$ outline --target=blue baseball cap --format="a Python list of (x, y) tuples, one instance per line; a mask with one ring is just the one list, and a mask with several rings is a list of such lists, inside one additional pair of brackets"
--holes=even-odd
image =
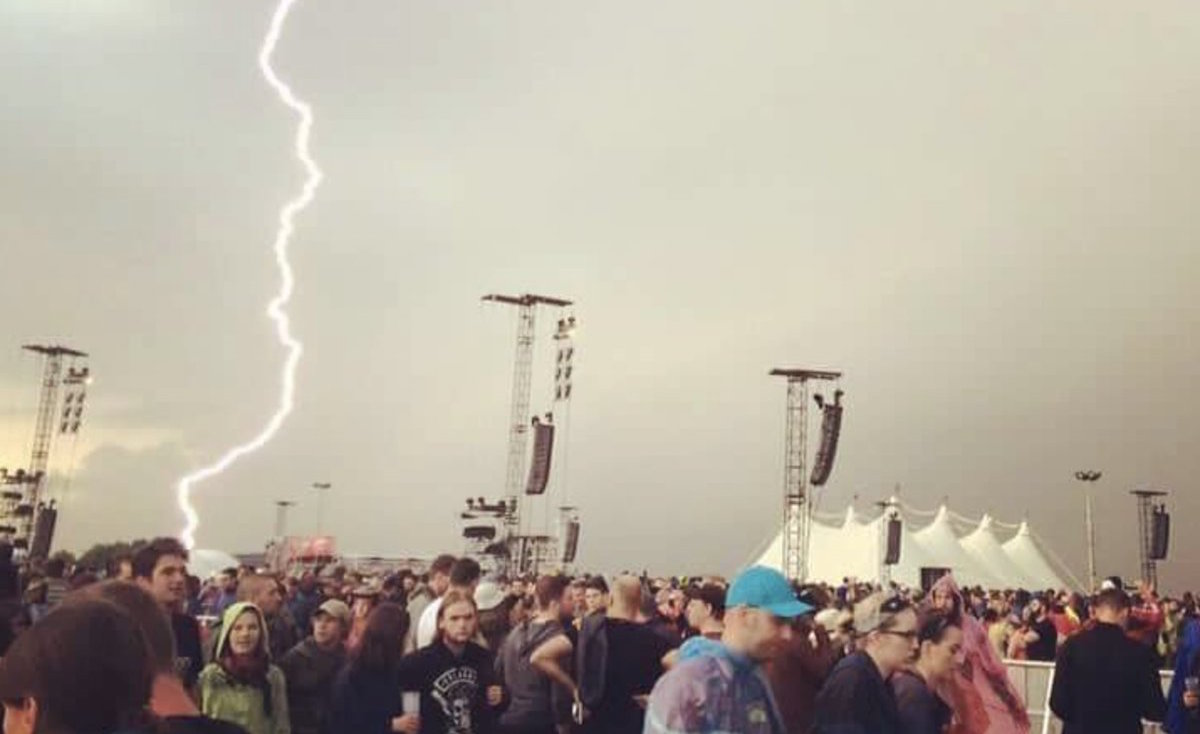
[(734, 579), (727, 594), (726, 603), (727, 608), (741, 606), (762, 609), (780, 618), (790, 619), (812, 612), (813, 607), (798, 600), (786, 578), (777, 570), (763, 566), (752, 566), (741, 573)]

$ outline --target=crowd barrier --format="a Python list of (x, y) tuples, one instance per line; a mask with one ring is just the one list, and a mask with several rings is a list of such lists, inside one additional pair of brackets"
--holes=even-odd
[[(1061, 721), (1050, 712), (1049, 707), (1050, 689), (1053, 681), (1054, 663), (1011, 660), (1004, 661), (1010, 679), (1024, 700), (1031, 723), (1031, 732), (1046, 734), (1060, 734), (1062, 728)], [(1160, 676), (1165, 696), (1171, 682), (1172, 671), (1162, 670)], [(1163, 731), (1158, 724), (1145, 723), (1143, 727), (1144, 734), (1159, 734)]]

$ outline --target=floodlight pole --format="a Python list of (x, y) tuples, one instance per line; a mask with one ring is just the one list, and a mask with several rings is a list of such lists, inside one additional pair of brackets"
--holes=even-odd
[(278, 539), (286, 538), (286, 528), (287, 510), (297, 503), (293, 501), (281, 500), (275, 502), (277, 508), (276, 512), (275, 529), (274, 535)]
[(320, 537), (323, 533), (323, 519), (324, 495), (333, 485), (329, 482), (314, 482), (311, 486), (317, 491), (316, 526), (316, 535)]
[(1094, 592), (1097, 588), (1097, 583), (1095, 557), (1095, 542), (1094, 531), (1092, 485), (1102, 477), (1102, 471), (1083, 470), (1075, 472), (1075, 478), (1084, 484), (1085, 506), (1085, 535), (1087, 550), (1088, 575), (1089, 591)]
[(806, 581), (808, 546), (811, 522), (811, 507), (808, 502), (807, 445), (808, 381), (833, 381), (842, 377), (840, 372), (782, 368), (777, 368), (770, 372), (770, 376), (785, 377), (787, 382), (786, 434), (785, 463), (783, 545), (782, 571), (790, 580)]

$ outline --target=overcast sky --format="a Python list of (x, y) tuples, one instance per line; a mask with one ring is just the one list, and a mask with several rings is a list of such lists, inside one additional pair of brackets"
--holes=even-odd
[[(198, 489), (201, 546), (251, 552), (272, 530), (275, 499), (297, 499), (290, 528), (308, 533), (316, 523), (311, 481), (333, 481), (325, 521), (345, 551), (419, 555), (460, 548), (455, 516), (465, 495), (495, 495), (503, 488), (514, 320), (510, 310), (478, 303), (484, 292), (540, 292), (576, 299), (580, 328), (566, 485), (585, 515), (580, 559), (589, 567), (733, 571), (779, 522), (785, 387), (765, 374), (779, 364), (843, 370), (847, 399), (843, 445), (821, 509), (866, 508), (900, 484), (907, 502), (1014, 521), (1027, 514), (1042, 537), (1083, 575), (1082, 497), (1071, 474), (1082, 467), (1105, 470), (1097, 494), (1100, 571), (1136, 576), (1134, 486), (1170, 489), (1177, 530), (1163, 576), (1177, 587), (1197, 581), (1200, 541), (1185, 530), (1197, 511), (1199, 252), (1200, 7), (1189, 0), (1142, 6), (1120, 1), (921, 2), (409, 2), (300, 0), (287, 24), (275, 66), (316, 111), (313, 152), (328, 177), (292, 242), (298, 285), (291, 312), (305, 346), (296, 411), (273, 444)], [(64, 501), (58, 545), (81, 550), (96, 541), (179, 532), (173, 481), (256, 432), (274, 408), (283, 354), (262, 309), (279, 284), (270, 251), (278, 208), (303, 181), (290, 150), (295, 120), (260, 77), (255, 57), (274, 5), (250, 0), (0, 0), (0, 263), (0, 466), (26, 464), (40, 365), (18, 349), (26, 341), (61, 342), (92, 352), (93, 400), (78, 446), (59, 442), (54, 493)], [(552, 353), (548, 316), (539, 334), (539, 368)], [(533, 408), (547, 409), (550, 387), (540, 376)]]

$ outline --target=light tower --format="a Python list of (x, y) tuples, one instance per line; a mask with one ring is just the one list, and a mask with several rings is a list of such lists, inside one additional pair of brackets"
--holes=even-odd
[(808, 540), (811, 521), (811, 507), (808, 500), (807, 447), (807, 411), (810, 381), (835, 381), (840, 379), (841, 372), (786, 368), (776, 368), (769, 375), (786, 378), (787, 384), (783, 543), (782, 569), (789, 579), (804, 581), (807, 575)]
[[(44, 356), (44, 366), (29, 469), (10, 476), (4, 471), (4, 483), (7, 489), (0, 498), (0, 526), (13, 535), (13, 548), (26, 550), (30, 558), (43, 558), (48, 555), (52, 543), (57, 509), (43, 501), (53, 437), (57, 432), (74, 434), (78, 432), (82, 416), (85, 390), (70, 394), (71, 403), (65, 406), (59, 416), (59, 390), (61, 384), (85, 386), (91, 379), (88, 366), (76, 367), (76, 360), (88, 358), (86, 353), (63, 346), (24, 345), (22, 349)], [(68, 362), (66, 376), (63, 373), (64, 362)]]
[(1085, 485), (1085, 537), (1087, 549), (1087, 556), (1089, 591), (1094, 592), (1097, 588), (1095, 557), (1095, 545), (1093, 515), (1093, 508), (1092, 485), (1102, 477), (1102, 472), (1090, 470), (1076, 471), (1074, 477)]
[[(530, 405), (533, 373), (533, 347), (535, 343), (537, 312), (539, 306), (566, 308), (574, 305), (572, 301), (560, 298), (530, 294), (518, 295), (489, 294), (482, 297), (483, 301), (510, 305), (518, 308), (518, 319), (510, 412), (508, 454), (504, 490), (505, 503), (516, 505), (516, 510), (506, 522), (510, 544), (514, 541), (520, 546), (521, 523), (526, 517), (522, 489), (525, 478), (528, 433), (531, 425)], [(519, 559), (527, 558), (522, 546), (512, 555)]]
[(295, 501), (283, 500), (278, 500), (275, 502), (276, 508), (276, 512), (274, 536), (277, 539), (282, 539), (286, 537), (287, 513), (288, 509), (297, 504)]
[(328, 482), (314, 482), (310, 485), (317, 492), (316, 513), (316, 535), (321, 537), (323, 530), (323, 520), (324, 498), (326, 492), (332, 488), (332, 483)]

